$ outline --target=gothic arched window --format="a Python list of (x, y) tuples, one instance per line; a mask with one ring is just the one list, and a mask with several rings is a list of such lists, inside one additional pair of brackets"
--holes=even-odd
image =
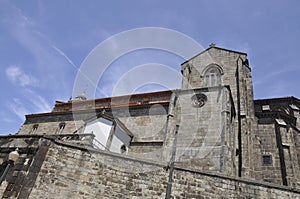
[(210, 87), (217, 86), (221, 84), (221, 71), (216, 67), (209, 67), (211, 68), (207, 69), (204, 75), (204, 82), (206, 87)]

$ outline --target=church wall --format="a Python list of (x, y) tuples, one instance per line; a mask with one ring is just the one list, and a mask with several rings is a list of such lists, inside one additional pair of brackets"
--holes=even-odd
[(300, 176), (299, 172), (299, 168), (298, 151), (296, 147), (296, 143), (294, 138), (294, 134), (296, 134), (296, 136), (299, 136), (298, 132), (293, 129), (294, 128), (289, 128), (286, 126), (282, 126), (281, 128), (280, 126), (281, 142), (282, 140), (283, 153), (285, 165), (287, 176), (287, 180), (288, 186), (295, 187), (300, 187), (299, 180)]
[[(197, 168), (210, 171), (223, 172), (233, 176), (235, 166), (232, 160), (235, 158), (235, 152), (233, 128), (231, 121), (232, 112), (231, 111), (230, 91), (225, 87), (218, 88), (178, 91), (176, 95), (178, 98), (175, 107), (175, 112), (174, 117), (171, 117), (168, 126), (168, 136), (166, 142), (167, 151), (171, 154), (174, 146), (174, 141), (176, 138), (176, 156), (175, 161), (179, 164), (191, 168)], [(202, 96), (206, 96), (207, 100), (202, 107), (195, 106), (193, 99), (197, 95)], [(178, 126), (178, 133), (175, 137), (176, 125)], [(170, 157), (165, 159), (170, 159)]]
[(299, 131), (294, 130), (293, 133), (294, 131), (293, 136), (294, 136), (293, 138), (295, 143), (295, 147), (297, 151), (298, 159), (297, 157), (298, 161), (298, 162), (300, 166), (300, 135)]
[[(300, 107), (299, 100), (292, 97), (277, 99), (257, 100), (254, 110), (251, 72), (246, 54), (212, 47), (182, 64), (182, 89), (178, 90), (101, 99), (76, 101), (62, 102), (57, 102), (52, 113), (26, 115), (26, 121), (17, 133), (22, 136), (39, 135), (70, 134), (85, 126), (85, 122), (104, 115), (111, 120), (118, 119), (131, 141), (127, 151), (121, 156), (99, 151), (80, 149), (82, 139), (75, 141), (79, 144), (71, 148), (61, 145), (52, 144), (44, 163), (37, 157), (38, 165), (44, 164), (41, 172), (34, 167), (34, 176), (39, 176), (32, 193), (32, 197), (42, 197), (43, 190), (49, 198), (66, 198), (100, 198), (105, 197), (124, 198), (150, 198), (154, 195), (163, 199), (169, 174), (163, 169), (171, 162), (172, 150), (176, 152), (175, 160), (174, 181), (172, 189), (173, 196), (185, 198), (202, 197), (218, 198), (222, 196), (226, 198), (238, 197), (245, 198), (276, 198), (281, 196), (295, 198), (293, 190), (278, 185), (287, 185), (291, 188), (299, 187), (300, 170)], [(206, 71), (213, 67), (218, 68), (220, 80), (209, 81), (220, 83), (215, 85), (208, 85)], [(22, 189), (22, 183), (11, 182), (2, 186), (0, 190), (13, 194)], [(19, 175), (29, 182), (32, 174), (28, 165), (26, 170), (8, 175), (9, 180)], [(203, 106), (192, 101), (203, 93), (207, 98)], [(13, 148), (4, 144), (4, 152), (0, 151), (0, 160), (6, 161), (7, 151)], [(23, 150), (21, 159), (24, 163), (27, 156)], [(35, 152), (30, 154), (30, 161), (34, 160)], [(23, 148), (29, 148), (27, 139)], [(54, 136), (57, 142), (61, 137)], [(245, 180), (243, 178), (252, 179), (257, 181)], [(122, 142), (119, 142), (117, 152)], [(279, 186), (267, 184), (274, 183)], [(241, 175), (240, 179), (234, 178)]]
[(135, 142), (142, 142), (159, 141), (163, 141), (163, 134), (165, 129), (167, 114), (166, 116), (166, 113), (162, 115), (151, 115), (153, 114), (139, 116), (123, 117), (118, 118), (123, 122), (123, 123), (130, 131), (134, 136), (132, 141)]
[(163, 144), (162, 142), (138, 142), (134, 143), (131, 143), (128, 153), (129, 155), (147, 159), (154, 160), (162, 160), (162, 156)]
[[(275, 130), (275, 125), (273, 124), (260, 124), (258, 127), (259, 139), (261, 154), (257, 154), (259, 155), (252, 160), (256, 160), (256, 165), (257, 171), (261, 171), (261, 178), (258, 178), (268, 182), (270, 182), (278, 184), (282, 184), (281, 166), (278, 148), (277, 145)], [(263, 161), (263, 156), (268, 156), (270, 155), (271, 157), (271, 162), (269, 163), (264, 164)]]
[[(197, 88), (201, 88), (206, 87), (204, 83), (204, 71), (212, 64), (217, 64), (223, 70), (223, 74), (221, 76), (221, 85), (230, 85), (233, 97), (234, 103), (237, 104), (236, 75), (237, 67), (239, 64), (240, 84), (245, 83), (242, 81), (247, 80), (246, 84), (248, 87), (249, 94), (253, 93), (252, 88), (252, 82), (248, 82), (248, 76), (251, 79), (250, 69), (242, 62), (246, 60), (246, 55), (240, 53), (229, 51), (224, 50), (216, 48), (210, 48), (209, 50), (205, 51), (182, 65), (183, 75), (183, 82), (182, 89)], [(187, 67), (191, 68), (189, 72), (185, 72)], [(250, 98), (252, 100), (254, 99)]]
[(157, 161), (162, 160), (162, 156), (163, 144), (165, 137), (165, 131), (166, 125), (167, 115), (165, 107), (157, 105), (153, 105), (155, 106), (150, 107), (146, 113), (142, 112), (138, 113), (141, 115), (124, 116), (118, 117), (118, 118), (131, 133), (133, 136), (130, 145), (128, 149), (128, 154), (141, 158), (157, 160)]
[[(23, 124), (18, 132), (19, 135), (33, 134), (37, 134), (41, 135), (46, 134), (71, 134), (75, 132), (77, 130), (84, 125), (84, 122), (82, 120), (72, 121), (66, 121), (62, 119), (61, 121), (51, 122), (39, 122), (39, 120), (37, 117), (35, 123), (27, 123)], [(64, 124), (65, 126), (63, 130), (61, 129), (60, 128), (60, 124)], [(35, 129), (36, 127), (36, 131)]]
[(300, 128), (300, 110), (294, 110), (294, 115), (297, 119), (296, 122), (296, 126), (299, 130)]
[[(293, 130), (293, 137), (295, 149), (294, 154), (295, 155), (294, 158), (296, 156), (297, 161), (294, 162), (294, 164), (298, 166), (298, 169), (295, 171), (299, 171), (300, 169), (300, 135), (299, 131)], [(300, 187), (299, 178), (300, 178), (299, 174), (300, 176), (299, 172), (297, 172), (298, 175), (297, 179), (298, 177), (298, 187)]]
[[(254, 113), (253, 94), (253, 87), (252, 83), (251, 70), (247, 59), (247, 55), (243, 53), (212, 47), (196, 56), (182, 65), (183, 77), (182, 89), (207, 87), (205, 80), (206, 77), (205, 72), (211, 67), (217, 67), (221, 71), (220, 80), (220, 85), (228, 85), (230, 88), (234, 105), (236, 110), (237, 116), (235, 119), (234, 124), (235, 143), (239, 153), (241, 153), (241, 159), (238, 157), (233, 161), (235, 165), (239, 165), (240, 160), (242, 163), (239, 169), (242, 176), (253, 178), (255, 174), (253, 173), (255, 164), (252, 160), (254, 151), (253, 138), (255, 136), (256, 124)], [(239, 132), (239, 119), (240, 117), (241, 129)], [(240, 149), (237, 143), (242, 143)], [(239, 140), (238, 135), (241, 135)]]
[[(300, 186), (297, 183), (299, 176), (299, 166), (297, 145), (295, 139), (295, 135), (298, 136), (297, 132), (291, 128), (287, 128), (287, 126), (272, 123), (270, 124), (259, 124), (258, 127), (258, 137), (260, 145), (259, 145), (261, 152), (257, 158), (256, 165), (256, 170), (261, 174), (257, 176), (256, 175), (256, 179), (261, 179), (265, 181), (280, 184), (284, 184), (286, 180), (287, 186), (296, 187)], [(271, 160), (269, 163), (264, 161), (265, 156), (270, 156)], [(253, 159), (255, 161), (255, 155)]]

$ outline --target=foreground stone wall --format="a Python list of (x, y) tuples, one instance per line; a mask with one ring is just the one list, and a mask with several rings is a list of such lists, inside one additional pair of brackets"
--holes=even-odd
[(8, 163), (8, 154), (13, 151), (17, 149), (20, 156), (16, 162), (9, 169), (7, 174), (1, 183), (0, 190), (0, 198), (18, 198), (23, 199), (28, 197), (34, 184), (36, 179), (39, 174), (40, 168), (42, 165), (49, 146), (50, 142), (44, 139), (40, 140), (41, 136), (18, 136), (16, 137), (12, 136), (0, 137), (0, 175), (4, 177), (4, 170)]
[(49, 150), (43, 166), (29, 198), (63, 198), (127, 198), (163, 198), (166, 187), (166, 174), (162, 166), (154, 163), (152, 164), (145, 162), (122, 158), (121, 156), (110, 155), (104, 152), (98, 153), (93, 153), (92, 151), (75, 149), (54, 145)]
[[(164, 198), (165, 196), (169, 171), (164, 170), (164, 165), (148, 161), (143, 161), (131, 158), (104, 152), (81, 149), (75, 146), (62, 144), (63, 145), (52, 144), (50, 147), (29, 198), (134, 198)], [(222, 175), (187, 169), (175, 166), (173, 177), (172, 194), (172, 198), (300, 198), (300, 190), (292, 190), (287, 187), (253, 181), (227, 177)]]
[(300, 192), (296, 193), (287, 191), (287, 190), (280, 186), (275, 186), (270, 184), (264, 183), (258, 183), (257, 181), (243, 180), (235, 178), (229, 178), (225, 176), (211, 174), (203, 172), (188, 170), (177, 168), (175, 171), (174, 179), (175, 183), (174, 184), (172, 193), (175, 197), (186, 198), (217, 198), (221, 199), (230, 198), (273, 198), (300, 198)]

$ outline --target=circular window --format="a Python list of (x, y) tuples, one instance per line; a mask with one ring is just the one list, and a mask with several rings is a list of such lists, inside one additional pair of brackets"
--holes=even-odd
[(197, 107), (198, 108), (204, 106), (204, 105), (207, 101), (207, 96), (201, 93), (202, 94), (196, 94), (192, 96), (191, 101), (193, 107)]

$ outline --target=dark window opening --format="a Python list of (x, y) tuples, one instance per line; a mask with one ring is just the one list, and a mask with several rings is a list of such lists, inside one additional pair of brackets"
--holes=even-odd
[(34, 124), (31, 131), (31, 134), (35, 134), (36, 133), (38, 128), (38, 124)]
[(263, 155), (262, 159), (263, 157), (262, 161), (263, 159), (263, 165), (272, 165), (272, 156), (270, 155)]
[(62, 123), (59, 124), (58, 134), (62, 134), (66, 124), (64, 122)]
[(120, 151), (122, 154), (126, 152), (127, 151), (127, 147), (123, 144), (120, 148)]

